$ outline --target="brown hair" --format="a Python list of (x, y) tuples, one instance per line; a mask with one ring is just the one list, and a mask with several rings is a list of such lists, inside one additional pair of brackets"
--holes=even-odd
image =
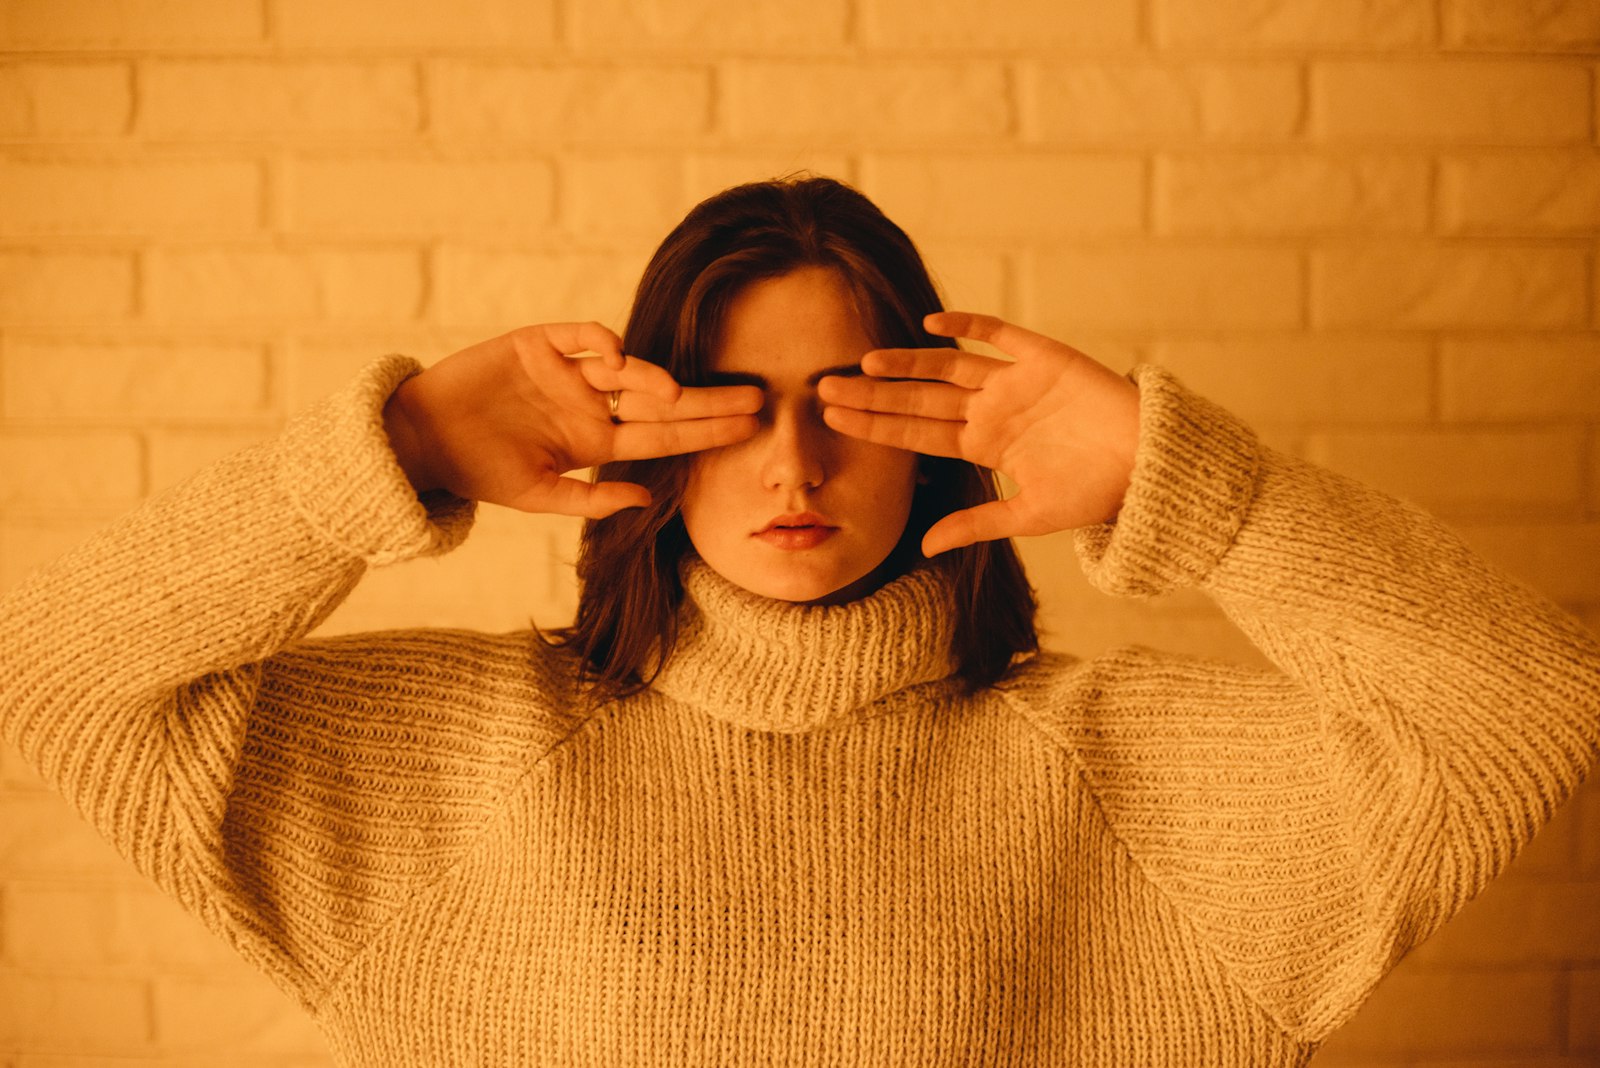
[[(661, 243), (642, 275), (623, 337), (624, 352), (663, 364), (680, 384), (702, 385), (726, 309), (745, 284), (813, 265), (835, 269), (853, 291), (868, 335), (878, 347), (958, 347), (953, 340), (925, 332), (922, 317), (943, 308), (925, 266), (909, 237), (862, 194), (841, 182), (821, 177), (791, 176), (729, 188), (697, 205)], [(678, 564), (692, 546), (679, 513), (692, 455), (602, 464), (594, 477), (640, 483), (650, 491), (653, 504), (584, 522), (577, 565), (581, 594), (574, 626), (553, 632), (554, 644), (573, 647), (581, 655), (580, 676), (596, 703), (644, 690), (675, 647), (682, 590)], [(1018, 654), (1036, 651), (1035, 598), (1010, 539), (974, 544), (922, 561), (919, 544), (926, 530), (945, 514), (999, 497), (993, 472), (967, 461), (921, 455), (920, 473), (905, 531), (891, 556), (899, 559), (897, 574), (919, 565), (942, 569), (953, 581), (956, 616), (951, 645), (956, 672), (970, 692), (998, 681)]]

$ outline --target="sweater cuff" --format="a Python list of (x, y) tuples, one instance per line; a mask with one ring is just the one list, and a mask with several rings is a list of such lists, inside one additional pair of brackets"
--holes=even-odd
[(292, 418), (279, 439), (278, 482), (293, 507), (324, 540), (374, 566), (450, 551), (466, 539), (475, 518), (475, 503), (440, 489), (419, 495), (414, 491), (389, 442), (382, 413), (389, 396), (403, 381), (423, 370), (421, 364), (409, 357), (393, 353), (371, 362), (343, 388)]
[(1231, 546), (1253, 498), (1261, 449), (1253, 431), (1233, 414), (1184, 388), (1171, 373), (1156, 365), (1140, 364), (1128, 376), (1140, 387), (1140, 437), (1130, 486), (1118, 516), (1110, 522), (1082, 528), (1075, 532), (1075, 548), (1086, 577), (1098, 590), (1115, 595), (1150, 598), (1202, 581)]

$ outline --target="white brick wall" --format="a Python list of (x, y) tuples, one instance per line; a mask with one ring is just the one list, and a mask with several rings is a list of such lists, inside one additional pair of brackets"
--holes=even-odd
[[(1099, 3), (944, 0), (458, 0), (5, 0), (0, 3), (0, 584), (8, 585), (147, 495), (256, 440), (385, 351), (434, 360), (483, 337), (542, 319), (597, 318), (619, 328), (648, 253), (691, 204), (728, 184), (805, 167), (857, 182), (917, 239), (952, 305), (993, 311), (1064, 339), (1121, 370), (1149, 358), (1251, 421), (1267, 441), (1433, 507), (1485, 555), (1593, 622), (1600, 621), (1600, 19), (1596, 0), (1105, 0)], [(322, 1041), (281, 995), (140, 881), (7, 751), (0, 752), (0, 1068), (326, 1067)], [(1316, 1061), (1321, 1068), (1550, 1068), (1600, 1063), (1600, 785), (1589, 784), (1507, 874), (1397, 970)], [(474, 539), (447, 559), (374, 572), (324, 627), (326, 632), (420, 624), (506, 629), (570, 617), (575, 522), (486, 508)], [(1111, 602), (1083, 583), (1065, 535), (1023, 543), (1049, 643), (1086, 654), (1129, 641), (1259, 663), (1259, 654), (1197, 594), (1154, 605)]]

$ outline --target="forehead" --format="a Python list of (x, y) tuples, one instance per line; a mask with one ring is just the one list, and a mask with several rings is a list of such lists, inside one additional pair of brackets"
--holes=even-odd
[(762, 279), (745, 286), (728, 305), (711, 358), (711, 368), (724, 371), (747, 371), (764, 375), (803, 378), (813, 369), (855, 362), (874, 345), (857, 310), (849, 286), (835, 270), (818, 267), (804, 267), (779, 277)]

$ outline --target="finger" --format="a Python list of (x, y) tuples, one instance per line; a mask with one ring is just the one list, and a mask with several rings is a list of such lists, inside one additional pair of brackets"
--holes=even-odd
[(964, 423), (900, 415), (891, 415), (859, 411), (852, 408), (830, 406), (823, 408), (823, 419), (831, 427), (839, 432), (875, 443), (925, 454), (967, 459), (960, 446), (960, 433)]
[(818, 383), (818, 395), (825, 403), (882, 413), (911, 415), (940, 420), (965, 420), (968, 400), (974, 395), (972, 390), (942, 382), (922, 381), (884, 381), (864, 376), (826, 376)]
[(568, 356), (586, 352), (593, 352), (600, 356), (603, 364), (614, 370), (622, 370), (625, 358), (622, 349), (621, 339), (612, 331), (600, 323), (590, 322), (546, 324), (544, 328), (545, 335), (550, 344), (560, 352)]
[(683, 389), (663, 366), (632, 356), (625, 356), (622, 368), (614, 368), (599, 360), (583, 360), (578, 363), (586, 381), (595, 389), (602, 392), (617, 390), (631, 391), (656, 397), (669, 403), (677, 400)]
[(922, 539), (922, 550), (926, 558), (946, 551), (983, 541), (1009, 537), (1018, 532), (1012, 503), (1009, 499), (988, 502), (947, 515), (931, 526)]
[(508, 503), (511, 507), (528, 512), (569, 515), (596, 519), (603, 518), (625, 507), (645, 507), (651, 503), (650, 493), (643, 486), (624, 482), (604, 482), (593, 484), (569, 477), (552, 475), (531, 488), (519, 498)]
[(721, 417), (669, 422), (624, 422), (615, 431), (612, 458), (619, 460), (646, 459), (687, 453), (725, 446), (753, 436), (759, 428), (759, 421), (752, 415), (734, 415)]
[(924, 319), (924, 328), (931, 333), (949, 337), (964, 338), (985, 342), (1014, 357), (1021, 355), (1031, 342), (1053, 343), (1053, 339), (988, 314), (959, 311), (945, 311), (928, 314)]
[(1008, 362), (955, 349), (935, 348), (895, 348), (873, 350), (862, 356), (861, 365), (867, 375), (942, 381), (969, 389), (981, 388), (992, 373), (1007, 366)]
[(686, 387), (675, 401), (666, 401), (659, 397), (641, 393), (624, 392), (620, 398), (618, 415), (623, 422), (646, 421), (696, 420), (722, 416), (755, 414), (760, 411), (764, 402), (763, 392), (755, 386), (725, 386), (721, 387)]

